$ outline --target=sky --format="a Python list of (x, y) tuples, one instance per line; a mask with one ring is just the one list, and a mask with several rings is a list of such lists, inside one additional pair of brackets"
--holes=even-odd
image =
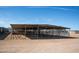
[(61, 26), (68, 27), (72, 29), (73, 30), (79, 30), (79, 7), (77, 6), (0, 6), (0, 27), (10, 27), (10, 24), (47, 24)]

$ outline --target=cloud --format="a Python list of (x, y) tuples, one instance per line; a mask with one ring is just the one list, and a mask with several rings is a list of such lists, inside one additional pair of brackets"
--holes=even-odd
[(0, 24), (4, 24), (6, 22), (1, 20), (0, 19)]
[(29, 7), (25, 7), (28, 8), (48, 8), (48, 6), (27, 6)]
[(0, 20), (0, 27), (6, 27), (8, 24), (5, 20)]
[(51, 8), (60, 10), (69, 11), (73, 11), (73, 9), (66, 8), (62, 7), (53, 7)]
[(9, 18), (0, 18), (0, 26), (3, 27), (10, 27), (10, 24), (52, 24), (52, 23), (57, 21), (55, 19), (43, 17), (44, 18), (32, 18), (34, 19), (28, 18), (30, 19), (24, 18), (19, 18), (21, 19), (18, 18), (14, 20), (15, 19)]
[(74, 10), (72, 9), (71, 9), (64, 7), (60, 7), (56, 6), (58, 7), (52, 6), (53, 7), (49, 6), (29, 6), (26, 8), (50, 8), (62, 10), (66, 11), (70, 10)]
[(26, 8), (49, 8), (61, 10), (66, 11), (73, 11), (73, 9), (68, 8), (64, 7), (60, 7), (56, 6), (58, 7), (52, 6), (53, 7), (49, 6), (30, 6)]
[(16, 23), (18, 23), (14, 21), (9, 18), (0, 18), (0, 27), (10, 27), (10, 24), (13, 23), (13, 24)]

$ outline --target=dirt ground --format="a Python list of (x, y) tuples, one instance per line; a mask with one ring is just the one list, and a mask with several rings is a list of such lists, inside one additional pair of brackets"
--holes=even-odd
[(0, 40), (0, 53), (66, 53), (64, 52), (69, 53), (78, 53), (79, 51), (79, 39), (54, 39), (44, 40), (46, 39), (42, 40), (21, 40), (17, 39), (19, 40)]

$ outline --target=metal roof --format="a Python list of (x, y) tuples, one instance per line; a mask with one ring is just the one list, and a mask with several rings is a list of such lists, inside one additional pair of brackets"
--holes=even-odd
[(26, 28), (24, 27), (29, 28), (33, 28), (37, 27), (41, 28), (54, 29), (70, 29), (70, 28), (59, 26), (46, 24), (10, 24), (13, 29), (22, 28)]

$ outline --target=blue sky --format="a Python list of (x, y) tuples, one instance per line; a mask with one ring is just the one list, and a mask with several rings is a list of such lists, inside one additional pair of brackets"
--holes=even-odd
[(10, 27), (10, 24), (49, 24), (61, 26), (69, 27), (74, 30), (78, 30), (79, 28), (79, 7), (77, 6), (0, 6), (0, 27)]

